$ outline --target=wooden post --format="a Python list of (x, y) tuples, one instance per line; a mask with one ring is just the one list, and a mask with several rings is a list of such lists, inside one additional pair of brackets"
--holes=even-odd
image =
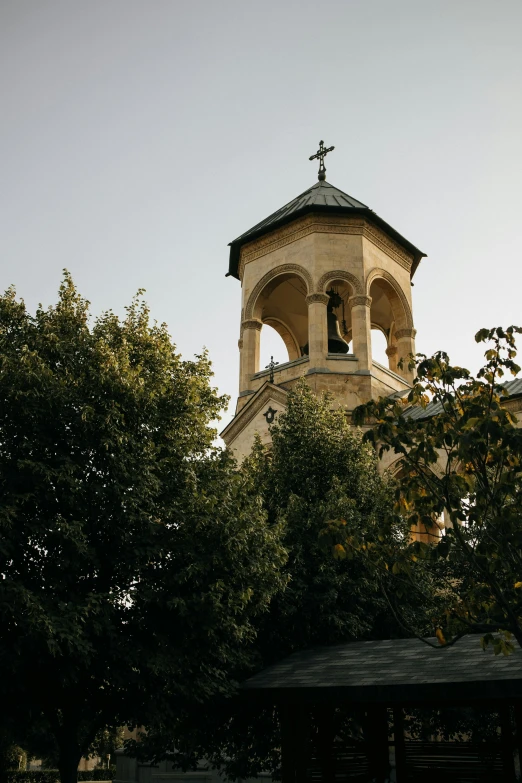
[(509, 705), (502, 705), (499, 709), (500, 724), (501, 732), (501, 747), (503, 766), (503, 772), (506, 783), (510, 783), (515, 780), (515, 771), (513, 751), (513, 742), (511, 722), (510, 709)]
[(516, 745), (518, 754), (519, 768), (519, 772), (522, 773), (522, 700), (517, 700), (514, 705), (515, 713), (516, 737)]
[(280, 705), (279, 712), (280, 716), (281, 736), (281, 761), (282, 783), (296, 783), (296, 768), (295, 749), (294, 728), (293, 723), (294, 709), (289, 705)]
[(282, 783), (304, 783), (309, 757), (309, 710), (303, 705), (287, 705), (280, 705), (279, 709), (281, 729), (281, 741)]
[(326, 706), (316, 711), (318, 728), (319, 752), (322, 774), (322, 783), (334, 783), (335, 779), (335, 766), (334, 743), (335, 732), (334, 719), (334, 707)]
[(402, 707), (397, 706), (393, 708), (394, 726), (395, 757), (396, 771), (396, 779), (397, 783), (404, 783), (407, 779), (406, 750), (405, 748), (404, 729), (404, 717)]
[(378, 783), (383, 783), (389, 779), (390, 764), (389, 759), (388, 726), (388, 718), (386, 705), (376, 705), (371, 707), (367, 711), (367, 724), (368, 728), (367, 745), (369, 749), (368, 759), (372, 777)]
[(295, 730), (294, 734), (295, 740), (296, 778), (296, 783), (302, 783), (306, 780), (308, 767), (310, 760), (310, 711), (306, 706), (301, 705), (296, 713)]

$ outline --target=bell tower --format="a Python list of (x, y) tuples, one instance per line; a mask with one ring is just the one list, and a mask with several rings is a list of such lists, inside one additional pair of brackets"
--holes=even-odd
[[(425, 255), (365, 205), (327, 182), (324, 156), (335, 148), (325, 149), (322, 140), (318, 150), (309, 160), (319, 159), (318, 182), (294, 199), (230, 243), (229, 276), (237, 278), (243, 287), (239, 345), (240, 359), (239, 393), (235, 417), (221, 434), (240, 460), (249, 453), (255, 433), (269, 442), (269, 424), (284, 407), (287, 392), (302, 376), (317, 394), (327, 390), (348, 413), (361, 403), (370, 399), (408, 390), (412, 377), (407, 367), (398, 367), (399, 360), (415, 352), (411, 291), (411, 280), (421, 259)], [(260, 336), (264, 324), (273, 327), (283, 339), (288, 353), (288, 361), (266, 369), (260, 367)], [(372, 332), (379, 329), (386, 338), (388, 367), (372, 360)]]

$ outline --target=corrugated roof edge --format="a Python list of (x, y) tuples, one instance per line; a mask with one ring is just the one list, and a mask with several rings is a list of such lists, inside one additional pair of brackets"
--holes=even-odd
[[(408, 419), (419, 420), (430, 418), (439, 414), (443, 408), (441, 402), (430, 402), (424, 409), (419, 406), (412, 406), (406, 409), (403, 416)], [(506, 381), (500, 385), (507, 391), (509, 399), (522, 396), (522, 378), (516, 378), (511, 381)], [(402, 393), (393, 393), (389, 398), (404, 396), (407, 392)]]
[[(345, 209), (351, 209), (358, 208), (371, 211), (369, 207), (351, 196), (350, 196), (329, 183), (325, 182), (318, 182), (288, 202), (280, 208), (256, 224), (231, 242), (229, 245), (234, 244), (244, 239), (249, 238), (258, 232), (263, 230), (269, 225), (277, 225), (279, 221), (289, 214), (294, 214), (302, 208), (298, 203), (303, 199), (308, 196), (315, 198), (319, 196), (335, 198), (337, 194), (349, 202), (349, 206), (337, 205)], [(314, 205), (312, 203), (302, 205), (308, 207)], [(294, 208), (295, 212), (289, 212), (290, 208)], [(332, 204), (331, 206), (332, 210), (336, 205)]]

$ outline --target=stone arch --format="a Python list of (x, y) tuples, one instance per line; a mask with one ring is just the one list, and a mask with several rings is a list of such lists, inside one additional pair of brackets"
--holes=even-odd
[(391, 364), (389, 351), (390, 349), (390, 330), (385, 328), (380, 324), (372, 320), (370, 323), (371, 335), (371, 340), (372, 362), (378, 364), (382, 367), (388, 368), (394, 371), (394, 366)]
[[(433, 521), (432, 525), (427, 526), (422, 522), (412, 526), (409, 532), (411, 541), (418, 541), (431, 544), (435, 544), (439, 543), (442, 531), (445, 526), (444, 515), (438, 519)], [(399, 482), (408, 469), (403, 456), (397, 458), (386, 467), (383, 472), (386, 475), (390, 476), (397, 482)]]
[(313, 288), (313, 284), (312, 279), (308, 271), (299, 265), (295, 264), (285, 264), (277, 267), (265, 274), (258, 282), (249, 296), (245, 309), (245, 320), (253, 318), (254, 309), (257, 299), (268, 283), (280, 275), (292, 273), (300, 277), (305, 281), (307, 288), (307, 293), (310, 293)]
[(388, 340), (389, 335), (386, 329), (385, 329), (380, 325), (376, 323), (372, 322), (371, 323), (371, 329), (380, 331), (386, 338)]
[[(400, 303), (402, 312), (394, 312), (396, 327), (413, 329), (413, 318), (410, 306), (404, 293), (393, 276), (385, 270), (381, 269), (373, 269), (367, 276), (365, 285), (366, 295), (370, 295), (371, 284), (377, 279), (383, 279), (389, 284)], [(391, 302), (393, 310), (396, 310), (396, 302)], [(402, 314), (403, 318), (400, 317)]]
[[(400, 478), (401, 473), (407, 469), (407, 466), (404, 462), (405, 457), (402, 455), (393, 460), (390, 464), (385, 467), (385, 472), (387, 472), (395, 478)], [(431, 465), (431, 470), (436, 474), (438, 478), (442, 478), (444, 476), (446, 467), (445, 458), (445, 454), (439, 449), (439, 460)]]
[(262, 322), (265, 324), (273, 328), (281, 337), (288, 351), (289, 361), (292, 361), (299, 358), (301, 354), (300, 348), (297, 340), (290, 328), (279, 319), (274, 317), (268, 317)]
[(384, 472), (392, 476), (393, 478), (398, 479), (400, 478), (401, 474), (405, 469), (403, 460), (405, 458), (401, 456), (396, 459), (386, 467)]
[(329, 282), (334, 279), (343, 280), (349, 283), (353, 289), (353, 295), (363, 294), (363, 286), (360, 281), (355, 275), (343, 270), (333, 270), (322, 275), (317, 285), (317, 291), (323, 293), (326, 291), (326, 287)]

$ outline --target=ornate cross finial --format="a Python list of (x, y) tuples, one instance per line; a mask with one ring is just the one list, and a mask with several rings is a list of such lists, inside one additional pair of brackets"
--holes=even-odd
[(270, 362), (266, 367), (265, 369), (269, 369), (270, 371), (270, 383), (274, 383), (274, 373), (275, 367), (280, 363), (278, 362), (274, 362), (273, 356), (271, 356), (271, 358)]
[(335, 149), (334, 145), (325, 149), (323, 139), (319, 143), (319, 149), (314, 155), (310, 156), (309, 160), (319, 159), (320, 162), (318, 174), (318, 181), (324, 181), (325, 177), (326, 169), (324, 163), (324, 156)]

